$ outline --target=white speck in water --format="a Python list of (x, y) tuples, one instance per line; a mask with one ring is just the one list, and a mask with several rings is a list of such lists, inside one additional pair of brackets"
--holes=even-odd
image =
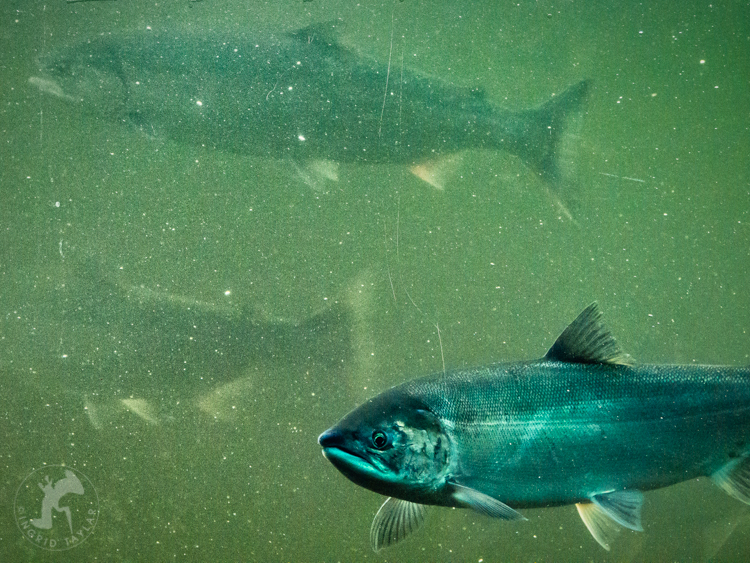
[(301, 141), (305, 141), (306, 140), (304, 136), (302, 135), (298, 135), (298, 139)]

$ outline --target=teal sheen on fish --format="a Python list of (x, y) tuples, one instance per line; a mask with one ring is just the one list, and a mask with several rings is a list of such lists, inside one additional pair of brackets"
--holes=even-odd
[(725, 492), (750, 505), (750, 367), (633, 364), (601, 321), (601, 312), (595, 302), (584, 310), (540, 360), (506, 363), (452, 371), (409, 381), (384, 392), (352, 411), (318, 438), (325, 457), (352, 482), (388, 497), (372, 523), (370, 538), (375, 551), (398, 542), (423, 525), (427, 505), (468, 508), (491, 517), (507, 520), (525, 520), (518, 509), (575, 504), (582, 520), (596, 541), (607, 550), (620, 527), (641, 531), (642, 492), (709, 475)]

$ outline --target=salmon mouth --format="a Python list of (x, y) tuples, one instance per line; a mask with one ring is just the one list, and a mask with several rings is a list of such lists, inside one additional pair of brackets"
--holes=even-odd
[(341, 433), (332, 429), (330, 429), (319, 436), (318, 442), (323, 448), (323, 455), (329, 461), (346, 476), (352, 479), (356, 476), (363, 476), (376, 477), (379, 473), (377, 469), (368, 459), (357, 453), (347, 446), (345, 436)]
[(350, 464), (358, 464), (362, 462), (368, 463), (364, 458), (342, 448), (333, 446), (331, 447), (324, 447), (322, 452), (325, 458), (335, 464), (342, 462)]
[(318, 439), (319, 445), (323, 447), (323, 455), (330, 461), (339, 460), (344, 460), (348, 458), (355, 458), (364, 462), (367, 462), (363, 457), (357, 454), (349, 448), (346, 447), (346, 440), (343, 434), (333, 429), (330, 429), (320, 435)]
[(332, 446), (323, 448), (323, 454), (326, 459), (346, 477), (355, 483), (368, 488), (372, 489), (374, 483), (382, 481), (383, 477), (382, 473), (368, 460), (356, 454), (337, 446)]

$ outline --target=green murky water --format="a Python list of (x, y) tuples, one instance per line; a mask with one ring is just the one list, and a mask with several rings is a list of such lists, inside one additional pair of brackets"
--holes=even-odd
[[(591, 538), (572, 507), (525, 511), (530, 522), (499, 523), (466, 511), (432, 510), (422, 533), (389, 550), (374, 555), (368, 543), (369, 523), (383, 499), (348, 482), (321, 455), (315, 438), (357, 403), (399, 381), (450, 367), (541, 356), (559, 333), (589, 301), (598, 300), (614, 333), (634, 358), (655, 363), (750, 363), (750, 167), (750, 18), (747, 3), (683, 3), (681, 7), (615, 4), (610, 2), (416, 3), (280, 2), (254, 5), (206, 1), (143, 5), (125, 2), (4, 2), (0, 26), (0, 380), (0, 558), (4, 561), (638, 561), (747, 561), (750, 526), (747, 509), (703, 479), (646, 494), (643, 533), (623, 532), (609, 553)], [(165, 141), (116, 123), (77, 113), (29, 84), (39, 54), (99, 33), (156, 26), (249, 33), (256, 28), (290, 30), (341, 17), (341, 43), (390, 64), (395, 82), (402, 64), (465, 86), (481, 86), (495, 103), (516, 109), (536, 104), (584, 77), (593, 81), (576, 153), (576, 184), (562, 195), (576, 221), (564, 219), (541, 183), (516, 158), (495, 151), (463, 153), (446, 190), (437, 192), (398, 166), (345, 165), (325, 190), (310, 189), (289, 162), (263, 160)], [(51, 553), (24, 539), (15, 522), (14, 501), (25, 476), (44, 465), (67, 465), (85, 473), (99, 494), (99, 520), (87, 542), (68, 551)]]

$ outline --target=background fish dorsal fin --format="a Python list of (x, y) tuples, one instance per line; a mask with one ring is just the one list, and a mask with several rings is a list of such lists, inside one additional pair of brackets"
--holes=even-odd
[(566, 328), (546, 354), (544, 358), (550, 360), (577, 363), (600, 363), (629, 365), (633, 363), (629, 355), (625, 354), (610, 332), (601, 321), (602, 313), (595, 301), (581, 312), (577, 318)]
[(472, 88), (471, 92), (471, 96), (476, 99), (482, 99), (482, 100), (486, 99), (486, 91), (482, 88)]
[(335, 29), (338, 22), (337, 20), (329, 20), (331, 21), (318, 22), (292, 32), (291, 36), (301, 41), (308, 43), (317, 42), (321, 42), (330, 46), (338, 45), (337, 34)]

